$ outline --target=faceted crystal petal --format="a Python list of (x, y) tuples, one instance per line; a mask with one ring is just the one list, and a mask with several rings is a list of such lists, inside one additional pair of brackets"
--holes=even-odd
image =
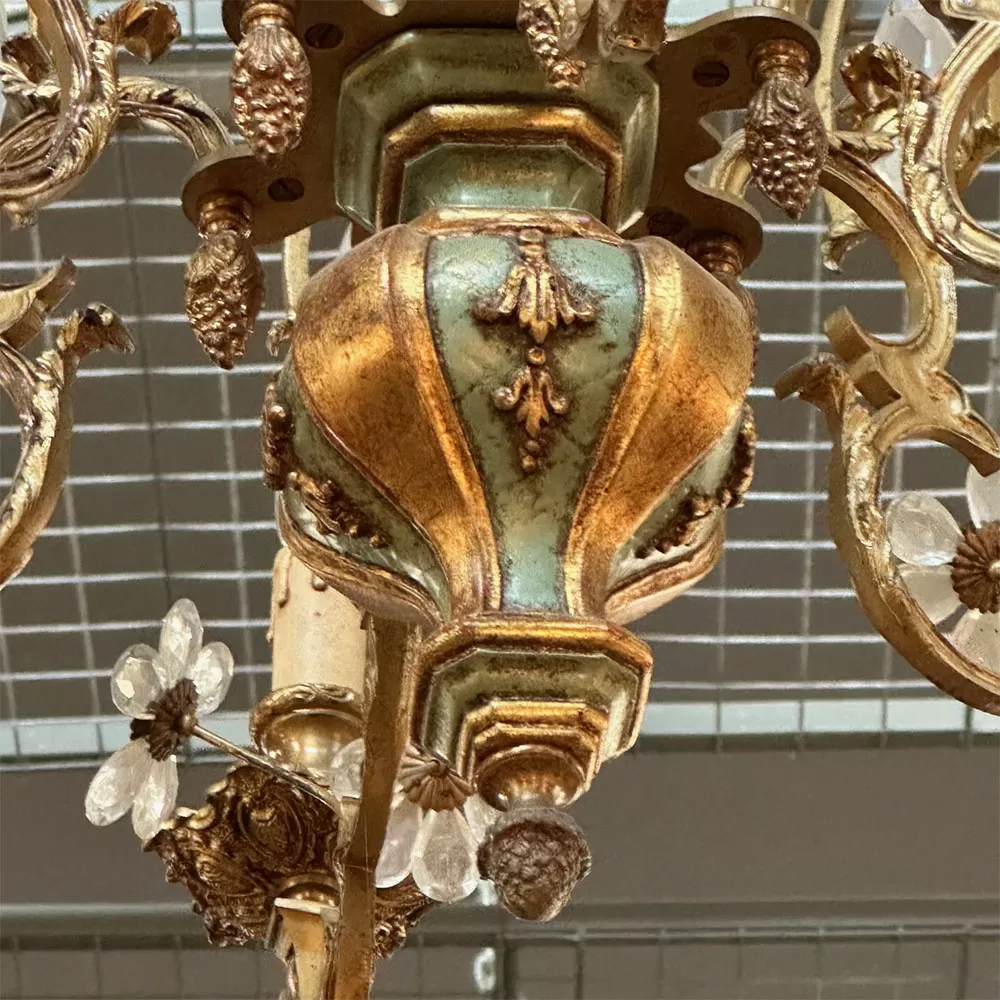
[(331, 763), (331, 774), (330, 779), (331, 789), (338, 798), (359, 798), (361, 794), (362, 775), (365, 747), (363, 739), (357, 739), (343, 746), (334, 756)]
[(447, 903), (455, 902), (471, 895), (479, 881), (477, 854), (478, 845), (462, 812), (456, 809), (429, 813), (422, 825), (413, 854), (412, 873), (418, 888), (431, 899)]
[(404, 7), (408, 0), (365, 0), (365, 3), (372, 9), (386, 17), (392, 17), (399, 13)]
[(887, 510), (886, 525), (892, 551), (902, 561), (916, 565), (929, 566), (939, 565), (949, 562), (953, 559), (961, 534), (955, 520), (943, 505), (931, 495), (924, 493), (909, 493), (892, 502)]
[(478, 844), (482, 842), (488, 829), (500, 817), (501, 812), (491, 806), (477, 793), (468, 798), (464, 806), (465, 815), (474, 838)]
[(232, 654), (226, 645), (220, 642), (213, 642), (202, 648), (193, 664), (184, 673), (195, 685), (198, 695), (198, 715), (205, 715), (215, 711), (224, 700), (234, 673), (234, 662)]
[(420, 806), (402, 795), (393, 806), (390, 815), (385, 838), (375, 873), (375, 883), (378, 888), (385, 888), (398, 884), (410, 873), (415, 844), (422, 826)]
[(954, 646), (976, 665), (1000, 674), (1000, 613), (982, 614), (970, 610), (961, 619), (952, 634), (951, 639)]
[(961, 602), (952, 585), (950, 567), (945, 565), (928, 567), (903, 564), (900, 568), (900, 574), (911, 594), (927, 615), (930, 620), (936, 624), (944, 620), (960, 606)]
[(166, 675), (163, 679), (164, 687), (169, 689), (180, 680), (184, 673), (173, 674), (179, 669), (183, 671), (194, 663), (202, 644), (203, 630), (197, 608), (189, 599), (180, 599), (171, 608), (165, 617), (161, 631), (159, 647), (163, 670)]
[(895, 46), (914, 67), (930, 76), (936, 75), (947, 60), (955, 46), (955, 41), (943, 24), (924, 9), (919, 0), (892, 0), (878, 25), (873, 40), (875, 45), (885, 44)]
[(176, 762), (172, 757), (164, 761), (153, 761), (149, 776), (140, 789), (132, 809), (132, 817), (133, 829), (143, 842), (152, 838), (172, 813), (176, 804), (178, 789), (178, 774)]
[(984, 477), (980, 475), (975, 468), (970, 465), (967, 477), (966, 486), (971, 517), (976, 526), (981, 526), (987, 522), (1000, 521), (1000, 472)]
[(133, 718), (145, 713), (150, 703), (159, 698), (164, 691), (154, 665), (158, 652), (146, 644), (138, 644), (131, 647), (121, 654), (113, 670), (111, 681), (111, 690), (113, 702), (120, 712)]
[(102, 826), (112, 823), (124, 815), (132, 805), (140, 788), (149, 776), (154, 763), (145, 740), (133, 740), (110, 756), (99, 769), (90, 783), (85, 800), (85, 812), (88, 820), (95, 825)]

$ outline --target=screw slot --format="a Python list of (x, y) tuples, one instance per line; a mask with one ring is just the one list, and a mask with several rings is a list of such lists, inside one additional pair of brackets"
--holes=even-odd
[(301, 199), (304, 194), (304, 186), (300, 181), (292, 177), (282, 177), (272, 182), (268, 188), (268, 194), (273, 201), (281, 203), (293, 202)]
[(334, 24), (327, 22), (318, 22), (307, 29), (304, 37), (306, 42), (312, 49), (329, 50), (336, 48), (343, 40), (343, 32)]
[(698, 86), (706, 88), (713, 88), (721, 86), (727, 82), (731, 74), (725, 63), (717, 60), (707, 60), (698, 64), (693, 71), (693, 80)]

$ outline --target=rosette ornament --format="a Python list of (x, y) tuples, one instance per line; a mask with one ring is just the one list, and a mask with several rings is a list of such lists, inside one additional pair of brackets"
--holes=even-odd
[(111, 690), (115, 706), (132, 720), (132, 739), (101, 766), (89, 786), (85, 802), (86, 817), (97, 826), (110, 825), (131, 809), (133, 828), (143, 842), (150, 840), (173, 813), (179, 786), (175, 752), (198, 723), (198, 717), (214, 712), (224, 699), (235, 671), (231, 651), (219, 641), (202, 646), (203, 627), (195, 604), (184, 598), (174, 604), (163, 621), (158, 650), (144, 644), (132, 645), (121, 655), (112, 673)]
[(976, 665), (1000, 673), (1000, 472), (984, 478), (970, 465), (965, 488), (972, 522), (962, 529), (942, 503), (927, 492), (908, 493), (890, 503), (885, 520), (893, 554), (900, 560), (899, 573), (912, 595), (933, 623), (940, 625), (959, 611), (963, 612), (950, 634), (951, 644)]

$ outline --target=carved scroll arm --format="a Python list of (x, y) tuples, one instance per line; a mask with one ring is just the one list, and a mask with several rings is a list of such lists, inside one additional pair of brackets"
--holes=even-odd
[(176, 38), (180, 29), (172, 7), (157, 0), (128, 0), (117, 9), (92, 21), (82, 0), (31, 0), (44, 48), (29, 39), (5, 47), (2, 76), (13, 85), (19, 100), (33, 110), (0, 139), (0, 204), (19, 225), (31, 221), (37, 210), (69, 192), (95, 162), (122, 118), (165, 127), (201, 157), (230, 143), (226, 129), (208, 106), (188, 90), (141, 77), (118, 78), (116, 48), (122, 46), (148, 62), (162, 54)]
[(961, 200), (956, 170), (965, 128), (976, 103), (1000, 72), (1000, 23), (983, 23), (974, 26), (960, 42), (941, 71), (932, 93), (926, 101), (912, 100), (903, 105), (901, 129), (903, 181), (913, 220), (924, 239), (936, 247), (958, 270), (986, 283), (1000, 283), (1000, 236), (990, 232), (971, 217)]

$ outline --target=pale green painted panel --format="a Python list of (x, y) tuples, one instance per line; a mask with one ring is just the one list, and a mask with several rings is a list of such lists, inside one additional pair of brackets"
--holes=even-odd
[(486, 235), (436, 238), (428, 255), (427, 284), (428, 306), (436, 345), (482, 477), (498, 540), (504, 607), (550, 611), (566, 611), (562, 564), (571, 515), (617, 391), (635, 349), (641, 317), (640, 272), (631, 248), (578, 238), (552, 239), (549, 244), (550, 259), (568, 278), (594, 297), (600, 310), (597, 322), (551, 332), (544, 346), (559, 391), (570, 400), (569, 412), (549, 424), (547, 458), (535, 474), (523, 474), (519, 461), (520, 429), (511, 413), (497, 411), (490, 394), (507, 383), (525, 361), (525, 353), (534, 341), (513, 321), (485, 325), (472, 318), (473, 304), (497, 290), (517, 256), (513, 237)]

